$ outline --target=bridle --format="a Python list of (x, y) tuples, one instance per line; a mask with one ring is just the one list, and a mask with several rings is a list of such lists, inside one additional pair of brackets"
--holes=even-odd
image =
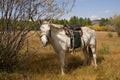
[[(46, 32), (40, 32), (40, 38), (45, 35), (49, 41), (49, 37), (51, 37), (51, 28)], [(50, 24), (47, 25), (50, 27)]]

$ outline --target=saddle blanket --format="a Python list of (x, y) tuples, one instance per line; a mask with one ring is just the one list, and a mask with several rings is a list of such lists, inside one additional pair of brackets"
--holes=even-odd
[(80, 48), (81, 46), (81, 36), (80, 32), (77, 32), (73, 31), (73, 35), (72, 33), (70, 37), (71, 48), (75, 49), (76, 48)]

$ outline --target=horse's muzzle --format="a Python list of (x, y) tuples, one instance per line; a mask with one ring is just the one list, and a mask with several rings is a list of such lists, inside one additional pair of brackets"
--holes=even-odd
[(45, 47), (47, 44), (47, 42), (42, 42), (42, 45)]
[(46, 46), (48, 41), (46, 36), (44, 34), (41, 38), (42, 44), (44, 46)]

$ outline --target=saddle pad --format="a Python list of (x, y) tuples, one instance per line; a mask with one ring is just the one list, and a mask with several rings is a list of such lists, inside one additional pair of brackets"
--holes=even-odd
[(73, 48), (73, 49), (81, 47), (81, 37), (80, 32), (77, 32), (73, 31), (73, 37), (71, 37), (71, 48)]

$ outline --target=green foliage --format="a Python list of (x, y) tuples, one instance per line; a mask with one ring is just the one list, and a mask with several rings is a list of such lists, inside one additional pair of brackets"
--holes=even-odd
[(98, 50), (98, 53), (102, 54), (106, 54), (110, 52), (110, 50), (109, 45), (107, 45), (103, 43), (102, 46), (102, 48)]
[(53, 18), (52, 23), (57, 24), (63, 24), (61, 25), (65, 24), (68, 24), (68, 20), (64, 19), (60, 20), (56, 19), (54, 19)]
[(90, 18), (83, 18), (81, 17), (79, 18), (75, 16), (74, 16), (70, 18), (69, 23), (70, 24), (79, 24), (81, 26), (92, 25), (92, 20), (91, 22)]
[(69, 25), (77, 24), (81, 26), (87, 26), (85, 25), (89, 26), (92, 25), (92, 20), (91, 22), (90, 18), (81, 18), (83, 17), (78, 18), (77, 16), (74, 16), (69, 19), (71, 20), (61, 19), (62, 20), (57, 19), (53, 19), (52, 22), (52, 23), (57, 24), (63, 24), (61, 25), (66, 24), (71, 24)]
[(92, 25), (92, 20), (91, 22), (90, 18), (87, 18), (86, 22), (88, 23), (85, 25)]
[(109, 24), (109, 19), (106, 18), (105, 20), (105, 18), (101, 18), (100, 22), (99, 23), (100, 26), (107, 26), (105, 25)]
[(79, 20), (78, 17), (74, 16), (70, 18), (69, 23), (70, 24), (78, 24)]
[(80, 26), (85, 26), (85, 21), (82, 17), (80, 18), (79, 19), (79, 23), (78, 24), (82, 25)]
[[(24, 29), (27, 25), (27, 29), (28, 28), (32, 30), (35, 29), (33, 30), (38, 30), (40, 26), (39, 27), (38, 21), (32, 22), (33, 21), (21, 20), (16, 20), (15, 24), (14, 21), (13, 21), (9, 19), (0, 19), (0, 29), (5, 29), (5, 27), (10, 26), (7, 28), (11, 28), (12, 29), (13, 28), (19, 30), (20, 30)], [(9, 24), (4, 24), (7, 23)]]

